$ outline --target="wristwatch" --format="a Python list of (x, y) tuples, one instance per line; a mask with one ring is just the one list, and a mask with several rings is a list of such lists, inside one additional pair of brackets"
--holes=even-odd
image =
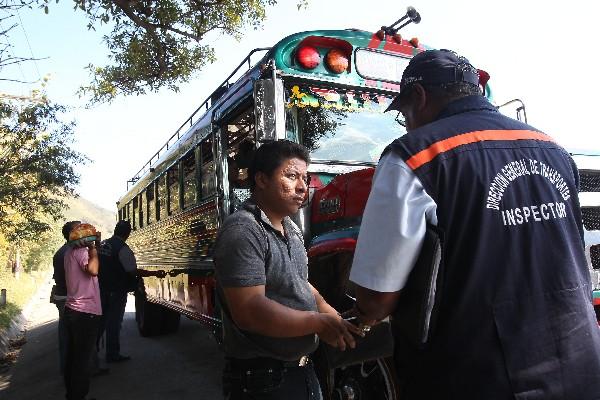
[(369, 332), (371, 328), (371, 326), (367, 324), (360, 323), (358, 326), (358, 329), (361, 330), (362, 333), (365, 334)]

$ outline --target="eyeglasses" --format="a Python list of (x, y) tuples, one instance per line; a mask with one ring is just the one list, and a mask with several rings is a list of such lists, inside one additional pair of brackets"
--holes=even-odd
[(395, 121), (400, 125), (404, 127), (406, 127), (405, 117), (404, 119), (404, 117), (400, 111), (398, 111), (396, 118), (395, 116)]

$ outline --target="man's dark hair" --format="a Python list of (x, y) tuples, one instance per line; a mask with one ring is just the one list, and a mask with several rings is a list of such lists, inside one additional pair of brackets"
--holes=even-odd
[(255, 186), (255, 176), (259, 171), (270, 177), (277, 168), (286, 160), (293, 158), (297, 158), (305, 161), (308, 165), (310, 162), (310, 156), (308, 150), (302, 145), (286, 140), (267, 142), (257, 149), (250, 163), (248, 170), (251, 191), (253, 191)]
[(80, 224), (80, 221), (69, 221), (65, 223), (62, 228), (62, 234), (66, 241), (67, 240), (68, 242), (69, 238), (69, 234), (72, 229), (77, 225)]
[(114, 235), (124, 238), (127, 238), (130, 234), (132, 229), (131, 226), (130, 222), (126, 220), (121, 220), (117, 222), (117, 223), (114, 230)]

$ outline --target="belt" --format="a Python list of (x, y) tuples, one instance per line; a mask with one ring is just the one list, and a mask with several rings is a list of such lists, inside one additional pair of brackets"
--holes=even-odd
[(307, 366), (310, 362), (310, 361), (309, 357), (305, 355), (301, 357), (297, 360), (289, 361), (283, 361), (283, 363), (284, 367), (288, 368), (289, 367), (303, 367)]
[(281, 367), (285, 368), (304, 367), (310, 364), (310, 360), (308, 356), (305, 355), (296, 360), (288, 361), (265, 357), (246, 359), (230, 358), (226, 358), (232, 367), (238, 369), (249, 369), (265, 367)]

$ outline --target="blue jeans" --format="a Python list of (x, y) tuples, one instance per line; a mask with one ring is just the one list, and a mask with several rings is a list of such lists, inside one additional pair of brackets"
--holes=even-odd
[(101, 299), (103, 314), (103, 322), (99, 337), (104, 332), (106, 332), (106, 361), (114, 360), (120, 356), (120, 333), (127, 300), (127, 292), (113, 292), (105, 291), (101, 293)]
[(254, 365), (247, 365), (249, 360), (242, 360), (228, 359), (223, 374), (223, 394), (225, 400), (323, 400), (318, 380), (312, 364), (302, 367), (284, 367), (277, 361), (258, 362)]

